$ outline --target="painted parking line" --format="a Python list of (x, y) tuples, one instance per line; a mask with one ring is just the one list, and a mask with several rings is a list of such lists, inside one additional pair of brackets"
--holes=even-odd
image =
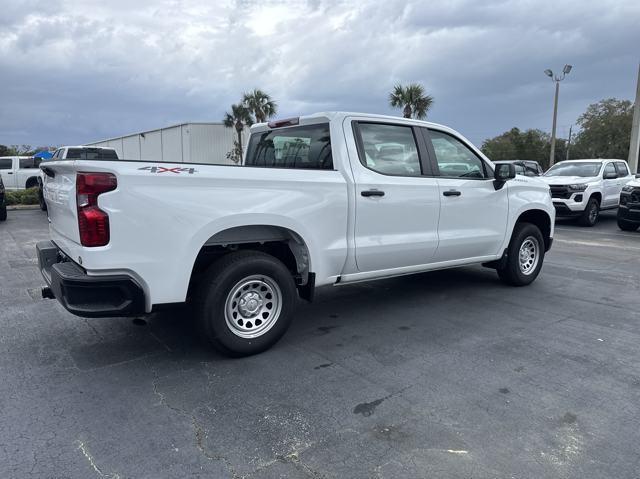
[[(600, 248), (605, 247), (620, 248), (620, 245), (612, 242), (585, 241), (575, 240), (571, 240), (554, 238), (554, 243), (564, 243), (574, 245), (591, 246)], [(624, 250), (636, 250), (640, 251), (640, 247), (633, 247), (624, 245)]]

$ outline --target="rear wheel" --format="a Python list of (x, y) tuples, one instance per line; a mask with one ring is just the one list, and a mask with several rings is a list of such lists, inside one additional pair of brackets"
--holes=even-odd
[(4, 206), (0, 206), (0, 221), (5, 221), (7, 218), (7, 212), (6, 205), (2, 205)]
[(515, 227), (507, 251), (507, 260), (505, 266), (497, 269), (498, 275), (503, 282), (515, 286), (523, 286), (532, 283), (538, 275), (542, 267), (545, 251), (545, 246), (544, 239), (538, 227), (529, 223), (518, 223)]
[(43, 211), (47, 211), (47, 207), (45, 199), (44, 199), (42, 187), (39, 187), (38, 196), (40, 209)]
[(624, 231), (636, 231), (640, 225), (637, 223), (628, 221), (622, 218), (618, 217), (617, 219), (617, 223), (620, 229)]
[(291, 273), (281, 261), (265, 253), (254, 251), (240, 251), (225, 256), (212, 265), (201, 280), (195, 298), (196, 317), (200, 329), (214, 347), (224, 354), (231, 356), (245, 356), (261, 352), (273, 346), (284, 334), (290, 325), (297, 297), (296, 287)]
[(580, 225), (591, 227), (597, 223), (599, 216), (600, 208), (600, 204), (597, 198), (590, 198), (584, 211), (580, 216), (578, 221)]

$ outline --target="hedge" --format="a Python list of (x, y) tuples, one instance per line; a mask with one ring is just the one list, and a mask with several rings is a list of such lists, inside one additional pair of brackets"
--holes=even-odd
[(6, 198), (6, 205), (34, 205), (39, 204), (38, 187), (34, 187), (29, 189), (21, 190), (17, 190), (11, 191), (5, 190)]

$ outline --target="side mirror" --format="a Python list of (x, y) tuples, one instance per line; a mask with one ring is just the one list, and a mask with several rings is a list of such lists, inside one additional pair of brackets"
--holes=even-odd
[(606, 179), (617, 179), (618, 177), (617, 173), (613, 172), (605, 172), (603, 178)]
[(502, 188), (507, 180), (515, 178), (516, 174), (516, 169), (514, 164), (508, 163), (495, 164), (494, 177), (494, 187), (496, 191)]
[(506, 181), (515, 178), (516, 174), (516, 169), (514, 164), (508, 163), (503, 163), (495, 165), (494, 176), (494, 180), (504, 182)]

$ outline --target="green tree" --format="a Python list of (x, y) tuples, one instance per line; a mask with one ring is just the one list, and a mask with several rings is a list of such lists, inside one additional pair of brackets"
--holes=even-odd
[(253, 119), (249, 110), (242, 104), (232, 104), (230, 112), (226, 112), (222, 123), (229, 128), (235, 128), (237, 135), (237, 139), (234, 143), (234, 149), (226, 156), (237, 163), (241, 161), (243, 152), (242, 143), (242, 132), (246, 126), (251, 126), (253, 123)]
[(571, 154), (573, 158), (579, 157), (594, 158), (615, 158), (626, 159), (629, 149), (633, 111), (632, 101), (609, 98), (590, 105), (584, 113), (578, 118), (577, 123), (581, 129), (576, 136), (575, 145), (571, 147)]
[(425, 119), (434, 101), (433, 97), (425, 94), (425, 89), (421, 84), (415, 83), (411, 83), (405, 87), (400, 84), (395, 85), (393, 90), (389, 96), (389, 104), (395, 108), (403, 108), (403, 117), (408, 118)]
[[(531, 129), (523, 131), (515, 127), (510, 130), (495, 137), (485, 140), (482, 145), (481, 149), (492, 161), (511, 160), (532, 160), (537, 161), (545, 170), (548, 166), (550, 149), (550, 136), (546, 133), (537, 129)], [(565, 159), (566, 151), (566, 141), (562, 139), (556, 139), (555, 162)]]
[(257, 123), (262, 123), (274, 116), (277, 112), (277, 104), (268, 94), (263, 91), (255, 88), (254, 90), (243, 95), (242, 103), (254, 116)]
[(6, 146), (7, 145), (0, 145), (0, 156), (13, 156), (17, 155), (17, 153), (14, 148)]

